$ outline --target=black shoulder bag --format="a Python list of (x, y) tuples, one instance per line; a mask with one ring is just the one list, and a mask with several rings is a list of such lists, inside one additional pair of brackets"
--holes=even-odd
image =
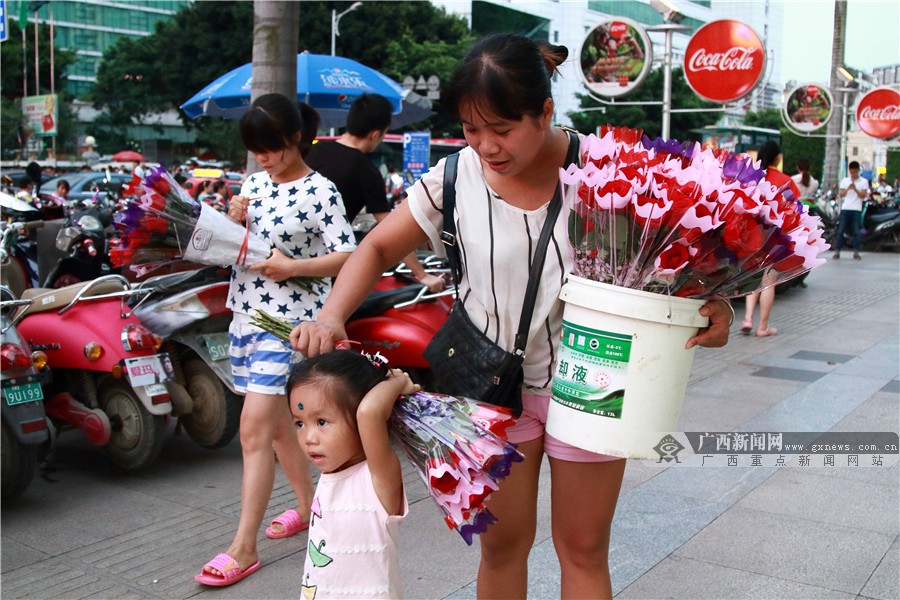
[[(559, 187), (552, 198), (530, 269), (523, 307), (515, 339), (513, 352), (509, 352), (492, 341), (472, 323), (458, 294), (463, 265), (456, 241), (456, 230), (453, 215), (456, 197), (455, 186), (459, 153), (448, 156), (445, 165), (443, 188), (443, 211), (444, 229), (440, 238), (447, 247), (447, 253), (457, 290), (457, 297), (447, 320), (434, 336), (423, 353), (436, 377), (436, 392), (479, 400), (509, 409), (517, 418), (522, 412), (523, 361), (537, 292), (549, 241), (562, 204)], [(578, 160), (579, 137), (569, 132), (569, 148), (565, 167)]]

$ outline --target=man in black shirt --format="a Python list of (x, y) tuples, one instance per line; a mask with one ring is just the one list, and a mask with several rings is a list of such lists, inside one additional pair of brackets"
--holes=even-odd
[[(348, 220), (352, 222), (364, 208), (378, 223), (389, 215), (391, 207), (387, 200), (384, 179), (367, 155), (373, 152), (382, 141), (390, 123), (393, 107), (387, 99), (377, 94), (364, 94), (354, 101), (349, 112), (345, 132), (337, 140), (316, 142), (305, 160), (310, 167), (332, 181), (342, 196)], [(418, 281), (434, 292), (443, 289), (443, 280), (426, 272), (413, 252), (403, 260)]]

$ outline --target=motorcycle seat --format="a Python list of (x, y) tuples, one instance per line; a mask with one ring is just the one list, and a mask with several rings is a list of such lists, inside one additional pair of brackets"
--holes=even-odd
[(357, 310), (351, 316), (349, 320), (365, 318), (380, 315), (393, 308), (396, 304), (414, 299), (419, 293), (424, 286), (422, 285), (410, 285), (394, 289), (386, 290), (376, 290), (369, 294)]
[(222, 277), (219, 272), (223, 269), (219, 267), (205, 267), (199, 269), (157, 276), (133, 285), (133, 289), (154, 288), (161, 292), (166, 293), (179, 290), (185, 288), (207, 283), (222, 281)]
[(866, 220), (878, 224), (897, 219), (900, 214), (900, 211), (896, 210), (888, 210), (875, 213), (871, 213), (868, 215)]
[[(81, 282), (57, 289), (39, 288), (26, 289), (22, 295), (22, 299), (29, 299), (33, 300), (32, 304), (21, 308), (17, 314), (17, 318), (23, 318), (28, 315), (43, 312), (60, 309), (70, 304), (82, 289), (94, 282)], [(83, 297), (88, 298), (100, 295), (124, 291), (129, 288), (120, 280), (112, 279), (94, 285)]]

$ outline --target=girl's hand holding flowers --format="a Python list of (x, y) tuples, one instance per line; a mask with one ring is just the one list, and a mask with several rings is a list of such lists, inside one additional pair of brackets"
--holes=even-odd
[(246, 216), (249, 203), (249, 198), (241, 196), (233, 196), (229, 202), (227, 216), (233, 221), (237, 223), (244, 223)]
[(263, 276), (274, 281), (284, 281), (296, 276), (296, 259), (292, 259), (286, 256), (276, 248), (273, 248), (271, 256), (267, 259), (249, 266), (249, 270), (258, 272)]

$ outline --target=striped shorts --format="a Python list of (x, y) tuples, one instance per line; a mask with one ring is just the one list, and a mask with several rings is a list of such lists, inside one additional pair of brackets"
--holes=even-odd
[(251, 392), (269, 395), (285, 395), (286, 380), (292, 365), (303, 359), (300, 353), (295, 351), (285, 342), (249, 323), (249, 317), (235, 313), (234, 318), (229, 327), (231, 368), (235, 387), (241, 393)]

